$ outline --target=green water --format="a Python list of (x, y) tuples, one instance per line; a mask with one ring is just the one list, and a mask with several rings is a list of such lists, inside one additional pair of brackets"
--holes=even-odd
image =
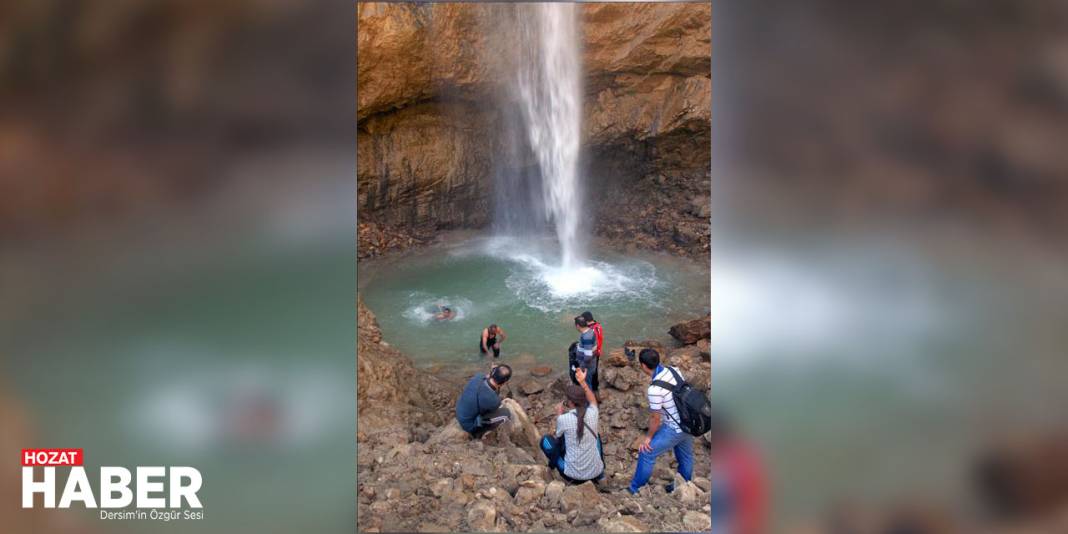
[[(495, 322), (507, 332), (507, 340), (503, 343), (501, 360), (522, 365), (547, 364), (561, 369), (568, 345), (577, 339), (573, 318), (587, 309), (605, 326), (605, 347), (617, 347), (629, 339), (655, 339), (668, 342), (667, 330), (670, 325), (708, 312), (709, 273), (707, 265), (656, 254), (623, 255), (604, 250), (593, 250), (586, 270), (561, 273), (555, 271), (551, 248), (543, 243), (475, 238), (441, 246), (396, 260), (360, 263), (360, 293), (378, 318), (385, 339), (424, 366), (439, 363), (476, 365), (485, 360), (477, 348), (482, 329)], [(457, 310), (456, 319), (438, 322), (429, 317), (439, 303)]]
[(24, 447), (83, 447), (91, 481), (98, 466), (183, 465), (199, 468), (204, 481), (199, 497), (204, 506), (204, 520), (167, 523), (148, 521), (101, 521), (94, 510), (72, 510), (68, 517), (102, 531), (141, 532), (289, 532), (310, 526), (322, 531), (352, 528), (352, 466), (353, 395), (353, 252), (347, 235), (305, 246), (257, 240), (252, 235), (233, 240), (239, 245), (213, 251), (201, 243), (127, 246), (127, 250), (72, 262), (71, 255), (44, 264), (70, 273), (68, 277), (50, 273), (23, 306), (21, 322), (4, 324), (5, 383), (15, 395), (35, 431)]
[[(763, 450), (771, 480), (775, 521), (781, 527), (817, 517), (842, 502), (880, 507), (904, 500), (930, 501), (966, 511), (976, 506), (968, 469), (983, 447), (1006, 435), (1042, 433), (1061, 418), (1067, 404), (1064, 314), (1068, 291), (1063, 262), (1002, 245), (961, 252), (944, 242), (911, 242), (901, 247), (869, 238), (858, 243), (843, 240), (780, 245), (774, 249), (721, 250), (713, 259), (713, 400), (729, 411)], [(995, 250), (1014, 251), (1003, 256), (990, 253)]]

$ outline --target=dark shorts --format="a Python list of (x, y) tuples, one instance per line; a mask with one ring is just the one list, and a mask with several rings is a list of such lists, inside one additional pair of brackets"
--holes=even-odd
[(471, 436), (477, 439), (490, 430), (494, 429), (502, 423), (509, 420), (511, 416), (511, 412), (505, 407), (501, 407), (496, 410), (479, 415), (477, 420), (478, 424), (475, 429), (470, 432)]
[[(500, 348), (494, 346), (497, 342), (496, 337), (487, 338), (486, 345), (490, 347), (493, 352), (495, 358), (500, 357)], [(481, 354), (486, 354), (487, 352), (483, 347), (481, 337), (478, 342), (479, 350)]]

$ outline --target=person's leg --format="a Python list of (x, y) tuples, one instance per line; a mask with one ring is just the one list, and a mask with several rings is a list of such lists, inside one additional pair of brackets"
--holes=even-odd
[(688, 481), (692, 480), (693, 462), (693, 453), (692, 448), (693, 438), (690, 434), (684, 433), (678, 435), (682, 436), (674, 447), (673, 451), (678, 464), (678, 472), (684, 479)]
[(651, 441), (651, 451), (647, 452), (640, 452), (637, 463), (634, 475), (628, 488), (631, 493), (637, 493), (639, 489), (647, 483), (652, 474), (656, 458), (661, 454), (672, 448), (675, 444), (672, 436), (673, 432), (669, 427), (662, 426), (654, 435)]
[(477, 426), (471, 433), (475, 438), (479, 438), (487, 432), (495, 428), (510, 419), (511, 414), (508, 408), (502, 406), (496, 410), (485, 414), (481, 414), (477, 417), (476, 422)]
[(595, 363), (591, 368), (587, 369), (587, 373), (586, 380), (588, 386), (590, 387), (591, 391), (596, 391), (596, 388), (594, 379), (596, 375), (597, 369)]
[(494, 358), (499, 358), (500, 356), (500, 349), (499, 345), (495, 345), (493, 348)]
[(573, 342), (569, 347), (568, 352), (568, 361), (569, 377), (573, 385), (578, 385), (578, 383), (574, 371), (578, 364), (577, 347), (577, 342)]
[(553, 468), (556, 466), (557, 460), (562, 454), (560, 448), (562, 444), (562, 440), (550, 435), (546, 434), (542, 436), (540, 443), (540, 447), (547, 459), (549, 468)]
[(591, 390), (597, 393), (599, 386), (599, 363), (592, 374)]

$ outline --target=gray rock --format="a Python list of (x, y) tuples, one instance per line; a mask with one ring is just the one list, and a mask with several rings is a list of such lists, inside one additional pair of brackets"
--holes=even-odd
[(595, 485), (591, 482), (586, 482), (579, 485), (566, 487), (561, 498), (561, 504), (564, 511), (569, 513), (578, 509), (595, 510), (597, 505), (601, 503), (602, 498)]
[(468, 527), (474, 531), (491, 531), (495, 529), (497, 514), (495, 507), (489, 502), (479, 500), (469, 510), (467, 514), (467, 519)]
[(646, 532), (651, 530), (635, 518), (631, 516), (622, 516), (614, 518), (602, 518), (596, 522), (599, 528), (606, 532)]
[(531, 395), (539, 393), (544, 390), (544, 385), (537, 381), (531, 380), (527, 380), (519, 387), (520, 391), (525, 395)]
[(546, 486), (544, 482), (540, 480), (526, 480), (520, 484), (515, 496), (515, 503), (517, 506), (526, 507), (538, 501), (546, 491)]
[(561, 481), (550, 481), (546, 487), (544, 495), (547, 502), (551, 505), (559, 504), (565, 490), (565, 484)]
[(687, 511), (683, 517), (683, 523), (688, 531), (702, 532), (711, 530), (711, 518), (709, 513), (694, 511)]

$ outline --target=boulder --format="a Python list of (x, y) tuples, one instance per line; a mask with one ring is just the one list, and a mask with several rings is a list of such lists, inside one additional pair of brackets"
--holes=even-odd
[(700, 357), (707, 361), (710, 359), (710, 339), (702, 339), (697, 341), (695, 345), (700, 352)]
[(515, 496), (515, 505), (525, 508), (538, 501), (544, 495), (546, 488), (546, 484), (540, 480), (526, 480), (520, 484)]
[(586, 482), (579, 485), (569, 486), (565, 488), (561, 497), (561, 505), (563, 510), (568, 513), (577, 510), (584, 509), (588, 510), (595, 509), (597, 505), (601, 503), (602, 498), (595, 485), (591, 482)]
[(701, 477), (695, 477), (692, 479), (692, 483), (703, 491), (707, 493), (711, 490), (711, 483), (709, 478)]
[(462, 443), (470, 441), (470, 434), (463, 430), (454, 418), (448, 425), (430, 438), (425, 444), (428, 447), (435, 445), (449, 443)]
[(669, 334), (684, 345), (689, 345), (697, 343), (701, 339), (710, 339), (710, 315), (701, 318), (676, 324), (669, 329)]
[(531, 395), (539, 393), (544, 390), (544, 385), (537, 381), (533, 380), (527, 380), (520, 385), (519, 390), (525, 395)]
[(554, 506), (560, 502), (565, 490), (565, 484), (561, 481), (555, 480), (550, 482), (549, 482), (545, 489), (544, 495), (545, 499), (550, 506)]
[(452, 491), (453, 485), (451, 479), (440, 479), (431, 485), (431, 491), (434, 496), (440, 498), (448, 494)]
[(436, 533), (444, 533), (453, 531), (449, 527), (441, 525), (437, 523), (431, 522), (424, 522), (417, 528), (417, 532)]
[(523, 446), (529, 447), (538, 454), (542, 454), (539, 447), (540, 435), (538, 431), (524, 409), (514, 399), (502, 399), (502, 406), (507, 408), (511, 413), (511, 417), (508, 423), (504, 424), (499, 427), (507, 432), (513, 443)]
[(683, 515), (683, 523), (687, 531), (702, 532), (711, 530), (711, 517), (708, 512), (688, 511)]
[(606, 532), (646, 532), (651, 530), (632, 516), (622, 516), (611, 518), (602, 518), (597, 521), (598, 528)]
[(468, 510), (467, 517), (467, 523), (469, 528), (473, 531), (478, 531), (482, 532), (494, 530), (496, 523), (497, 514), (496, 509), (491, 502), (483, 500), (479, 500)]
[(548, 366), (538, 366), (531, 369), (530, 368), (530, 372), (533, 376), (538, 377), (543, 377), (547, 376), (552, 373), (552, 367)]
[(674, 476), (674, 490), (671, 495), (685, 505), (690, 505), (696, 503), (700, 490), (693, 483), (684, 479), (677, 472)]
[(632, 515), (640, 515), (643, 513), (643, 509), (640, 503), (636, 500), (632, 499), (628, 499), (623, 506), (622, 513)]
[(602, 366), (619, 367), (626, 367), (630, 362), (623, 349), (616, 349), (601, 357)]

